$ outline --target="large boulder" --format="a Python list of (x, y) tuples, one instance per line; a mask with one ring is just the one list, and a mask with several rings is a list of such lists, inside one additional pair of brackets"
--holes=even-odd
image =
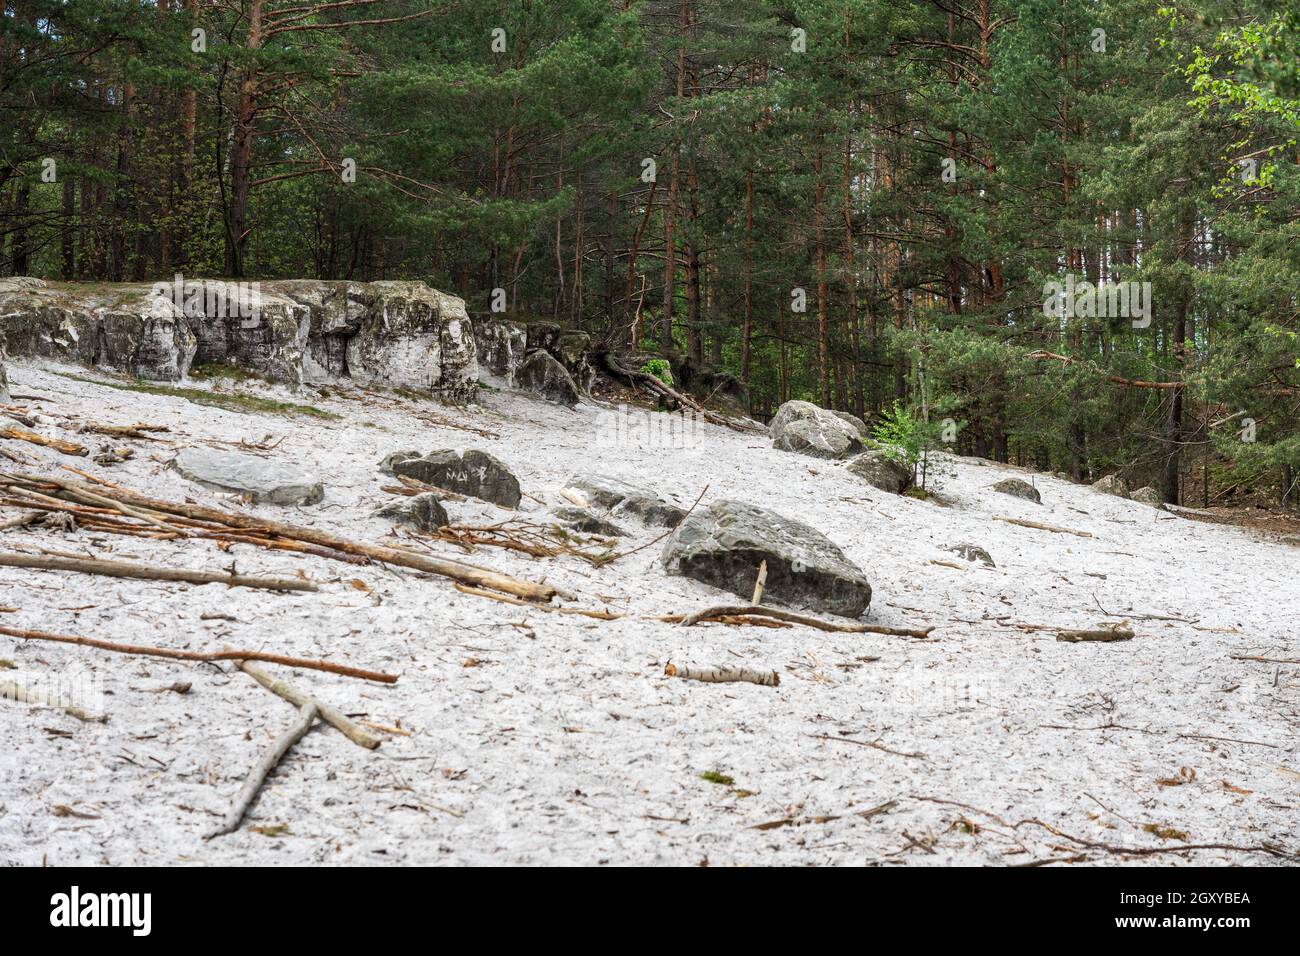
[(686, 576), (750, 599), (761, 562), (767, 561), (766, 600), (857, 618), (869, 606), (872, 591), (862, 571), (848, 560), (836, 545), (812, 527), (772, 511), (738, 501), (723, 500), (687, 517), (670, 537), (661, 556), (667, 573)]
[(549, 401), (571, 407), (577, 405), (581, 397), (578, 387), (564, 366), (548, 352), (538, 350), (529, 354), (518, 371), (516, 378), (516, 385)]
[(870, 437), (870, 433), (865, 422), (861, 419), (849, 412), (840, 410), (832, 410), (832, 414), (851, 425), (857, 431), (859, 435), (864, 441)]
[(1092, 485), (1093, 490), (1103, 493), (1125, 498), (1129, 498), (1129, 488), (1126, 479), (1117, 474), (1111, 474), (1103, 477)]
[(795, 400), (787, 402), (780, 407), (769, 426), (769, 431), (774, 447), (819, 458), (842, 459), (861, 452), (863, 448), (861, 435), (855, 426), (809, 402)]
[(603, 476), (572, 476), (566, 483), (566, 489), (575, 491), (590, 504), (614, 513), (630, 515), (648, 524), (669, 527), (676, 525), (687, 514), (684, 510), (651, 490), (616, 479)]
[(44, 358), (90, 366), (99, 365), (149, 380), (174, 381), (185, 377), (196, 354), (197, 339), (181, 310), (170, 300), (156, 295), (153, 285), (141, 283), (106, 286), (46, 282), (26, 276), (0, 280), (0, 330), (12, 355)]
[(1162, 510), (1166, 510), (1162, 494), (1152, 486), (1145, 486), (1131, 493), (1130, 498), (1134, 501), (1140, 503)]
[(172, 462), (172, 467), (187, 479), (214, 490), (239, 494), (254, 503), (267, 503), (281, 505), (302, 505), (318, 503), (323, 497), (323, 485), (317, 476), (296, 465), (251, 455), (202, 447), (184, 448)]
[(518, 480), (505, 464), (490, 454), (472, 448), (462, 455), (450, 450), (436, 450), (420, 457), (400, 457), (403, 453), (388, 456), (380, 465), (391, 474), (410, 477), (438, 488), (481, 499), (509, 508), (517, 508), (522, 496)]
[(1041, 495), (1035, 487), (1022, 479), (1012, 477), (1003, 479), (992, 486), (995, 491), (1023, 499), (1041, 505)]
[(374, 516), (412, 527), (419, 531), (433, 532), (450, 523), (449, 517), (437, 494), (429, 492), (398, 499), (383, 505), (374, 511)]
[(845, 466), (848, 471), (878, 489), (897, 494), (905, 490), (912, 480), (911, 470), (879, 450), (870, 450), (850, 460)]

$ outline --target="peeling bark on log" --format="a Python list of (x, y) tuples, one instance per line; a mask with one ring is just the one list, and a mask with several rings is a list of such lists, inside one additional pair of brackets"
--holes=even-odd
[(780, 677), (776, 671), (761, 671), (745, 667), (721, 665), (702, 667), (693, 667), (685, 665), (675, 665), (671, 662), (666, 665), (664, 672), (666, 676), (674, 676), (684, 679), (705, 682), (746, 682), (775, 687), (780, 685)]

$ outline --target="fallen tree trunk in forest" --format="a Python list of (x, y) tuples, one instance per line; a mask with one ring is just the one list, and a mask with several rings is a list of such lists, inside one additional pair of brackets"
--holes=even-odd
[(655, 376), (623, 364), (611, 353), (604, 351), (601, 355), (605, 369), (612, 374), (637, 384), (645, 385), (653, 392), (691, 409), (711, 423), (723, 426), (739, 432), (758, 432), (767, 430), (756, 424), (740, 422), (708, 410), (695, 400), (671, 387)]

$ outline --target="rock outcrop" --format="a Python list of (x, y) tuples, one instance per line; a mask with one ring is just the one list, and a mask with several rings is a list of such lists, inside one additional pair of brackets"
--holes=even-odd
[[(506, 316), (476, 319), (474, 331), (480, 374), (490, 384), (508, 387), (521, 387), (536, 391), (537, 365), (529, 371), (527, 383), (521, 379), (528, 361), (539, 352), (552, 358), (570, 378), (579, 396), (588, 394), (596, 378), (596, 371), (591, 354), (591, 335), (580, 330), (566, 329), (551, 321), (524, 321)], [(554, 373), (548, 373), (547, 379), (555, 379)], [(544, 366), (543, 360), (534, 360)]]
[(198, 346), (198, 339), (182, 312), (171, 300), (154, 295), (153, 287), (147, 284), (113, 285), (48, 284), (38, 279), (19, 277), (0, 280), (0, 331), (12, 356), (44, 358), (89, 366), (100, 366), (154, 381), (175, 381), (186, 376)]
[(318, 477), (295, 465), (252, 455), (193, 446), (179, 451), (171, 466), (185, 478), (212, 489), (241, 495), (251, 502), (281, 505), (304, 505), (317, 503), (323, 499), (323, 485)]
[(381, 470), (393, 475), (410, 477), (442, 489), (477, 498), (510, 508), (517, 508), (522, 496), (518, 479), (503, 462), (489, 454), (472, 448), (462, 455), (452, 450), (434, 450), (422, 456), (401, 452), (390, 455), (381, 462)]
[(355, 282), (303, 280), (252, 282), (204, 280), (106, 285), (47, 283), (35, 278), (0, 279), (0, 319), (14, 355), (42, 357), (108, 368), (151, 380), (174, 381), (185, 377), (192, 362), (229, 364), (295, 388), (304, 382), (347, 379), (434, 394), (453, 401), (473, 398), (478, 374), (474, 335), (462, 301), (416, 282)]
[(768, 427), (774, 447), (819, 458), (841, 459), (863, 451), (862, 438), (857, 428), (836, 415), (809, 402), (793, 400), (781, 405)]
[(618, 480), (602, 476), (572, 476), (566, 483), (566, 489), (575, 491), (592, 505), (616, 514), (625, 514), (637, 518), (646, 524), (670, 527), (678, 523), (687, 514), (684, 510), (651, 490)]
[(879, 450), (870, 450), (850, 460), (845, 469), (878, 489), (897, 494), (905, 490), (912, 480), (912, 471)]
[(522, 389), (532, 392), (549, 401), (571, 407), (577, 405), (581, 396), (577, 385), (565, 367), (548, 352), (539, 350), (529, 354), (516, 374), (516, 384)]
[(1022, 479), (1016, 478), (1005, 478), (991, 487), (998, 492), (1041, 504), (1041, 495), (1035, 487)]
[(870, 604), (871, 588), (862, 570), (849, 561), (836, 545), (812, 527), (764, 508), (733, 500), (723, 500), (687, 517), (670, 537), (661, 556), (667, 573), (686, 576), (750, 599), (760, 564), (767, 561), (765, 599), (794, 606), (805, 606), (823, 612), (858, 618)]

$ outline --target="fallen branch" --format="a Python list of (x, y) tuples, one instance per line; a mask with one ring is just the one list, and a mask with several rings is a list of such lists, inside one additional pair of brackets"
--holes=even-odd
[(120, 438), (130, 438), (140, 440), (157, 441), (161, 440), (148, 433), (155, 432), (168, 432), (169, 428), (165, 426), (142, 424), (123, 426), (94, 423), (84, 423), (77, 430), (83, 433), (91, 433)]
[(205, 835), (204, 840), (234, 832), (239, 826), (267, 777), (288, 751), (305, 736), (319, 715), (315, 703), (310, 703), (300, 709), (297, 721), (283, 734), (251, 769), (222, 824), (215, 830)]
[(924, 753), (897, 751), (876, 742), (859, 740), (848, 737), (837, 737), (826, 735), (805, 734), (805, 736), (815, 739), (840, 743), (846, 743), (875, 749), (895, 755), (914, 759), (929, 760)]
[(234, 663), (267, 690), (300, 708), (314, 706), (320, 718), (333, 726), (355, 743), (367, 749), (376, 749), (383, 741), (359, 726), (335, 708), (325, 704), (280, 679), (274, 678), (247, 660), (234, 659)]
[(675, 665), (669, 661), (665, 668), (665, 676), (674, 676), (684, 679), (705, 682), (748, 682), (771, 687), (780, 686), (780, 677), (776, 671), (761, 671), (739, 666), (717, 665), (710, 667), (693, 667), (685, 665)]
[(618, 559), (637, 553), (650, 547), (667, 537), (678, 529), (691, 514), (708, 491), (709, 485), (706, 484), (695, 501), (676, 524), (660, 535), (648, 542), (634, 549), (624, 552), (617, 552), (591, 562), (598, 567)]
[(366, 670), (329, 662), (246, 650), (211, 652), (186, 651), (148, 646), (117, 644), (113, 642), (69, 635), (61, 635), (40, 631), (0, 626), (0, 634), (26, 640), (40, 640), (95, 648), (114, 652), (181, 660), (210, 662), (224, 660), (251, 660), (283, 665), (288, 667), (315, 670), (384, 683), (397, 683), (398, 675)]
[(198, 584), (219, 583), (234, 586), (284, 591), (318, 591), (314, 583), (301, 579), (243, 575), (229, 572), (177, 569), (146, 564), (102, 559), (85, 559), (11, 553), (0, 553), (0, 566), (76, 572), (88, 574), (123, 578), (180, 582)]
[(933, 626), (922, 629), (905, 628), (861, 623), (836, 623), (771, 607), (752, 605), (724, 605), (704, 609), (691, 614), (682, 619), (681, 626), (693, 626), (705, 621), (721, 617), (753, 616), (766, 617), (794, 624), (800, 624), (825, 631), (855, 633), (875, 633), (893, 636), (902, 636), (923, 639), (928, 638)]
[(516, 606), (528, 607), (540, 611), (563, 614), (584, 616), (606, 621), (621, 619), (627, 615), (606, 611), (599, 611), (577, 608), (572, 608), (540, 604), (478, 588), (471, 587), (457, 582), (455, 588), (462, 593), (485, 598)]
[(15, 427), (0, 428), (0, 438), (5, 438), (24, 441), (29, 443), (52, 448), (64, 454), (75, 456), (85, 456), (89, 453), (85, 446), (56, 439), (52, 439)]
[(466, 496), (457, 493), (412, 477), (398, 474), (397, 479), (402, 487), (398, 488), (390, 486), (383, 488), (391, 493), (412, 496), (424, 493), (433, 493), (438, 495), (440, 499), (455, 502), (463, 502), (467, 500)]
[(1300, 664), (1300, 659), (1282, 659), (1258, 656), (1242, 655), (1229, 655), (1231, 659), (1238, 660), (1279, 664)]
[(1083, 642), (1108, 642), (1125, 641), (1133, 639), (1135, 634), (1132, 630), (1114, 629), (1108, 629), (1094, 630), (1066, 630), (1058, 632), (1057, 641), (1072, 643)]
[(234, 528), (253, 535), (246, 541), (269, 547), (277, 546), (261, 539), (283, 539), (279, 544), (310, 545), (446, 577), (472, 585), (489, 588), (533, 600), (548, 601), (558, 593), (555, 588), (492, 571), (472, 568), (466, 565), (405, 550), (353, 541), (324, 531), (193, 504), (156, 499), (125, 489), (106, 489), (101, 493), (80, 482), (56, 476), (44, 478), (19, 474), (0, 474), (0, 478), (13, 490), (19, 487), (52, 488), (75, 500), (114, 508), (130, 516), (159, 526), (170, 533), (189, 534), (187, 530), (167, 523), (164, 519), (178, 516), (209, 525), (208, 532), (228, 533)]
[(85, 722), (106, 722), (106, 715), (92, 713), (76, 705), (36, 689), (24, 687), (21, 683), (10, 680), (0, 681), (0, 698), (8, 698), (16, 701), (38, 706), (47, 706), (59, 709), (76, 718)]
[(995, 515), (994, 519), (1015, 525), (1034, 529), (1089, 538), (1095, 537), (1092, 533), (1079, 531), (1023, 519)]

